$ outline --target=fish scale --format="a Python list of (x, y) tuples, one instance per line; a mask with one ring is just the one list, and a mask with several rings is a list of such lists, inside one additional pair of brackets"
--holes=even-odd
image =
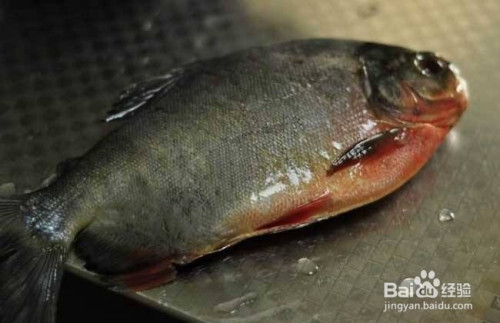
[[(409, 180), (427, 161), (466, 107), (467, 94), (461, 92), (463, 81), (445, 60), (430, 53), (418, 53), (398, 47), (351, 41), (317, 39), (297, 41), (247, 50), (207, 61), (191, 64), (159, 77), (144, 81), (124, 92), (106, 120), (124, 120), (122, 125), (82, 156), (64, 164), (54, 182), (36, 192), (0, 201), (0, 218), (7, 226), (0, 234), (0, 282), (1, 320), (52, 322), (62, 266), (71, 247), (86, 262), (86, 266), (112, 285), (136, 289), (150, 288), (174, 279), (177, 267), (250, 237), (295, 228), (328, 218), (383, 197)], [(18, 279), (9, 279), (3, 274), (14, 269), (21, 271)], [(31, 265), (29, 272), (18, 268), (22, 262)], [(12, 297), (8, 294), (21, 288), (22, 292)], [(29, 303), (25, 301), (33, 295), (39, 295)]]

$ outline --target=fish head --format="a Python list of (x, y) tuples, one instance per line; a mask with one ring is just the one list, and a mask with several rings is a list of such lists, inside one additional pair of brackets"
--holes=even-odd
[(417, 52), (403, 48), (369, 43), (361, 47), (359, 54), (359, 59), (362, 65), (362, 71), (365, 91), (369, 100), (376, 112), (380, 112), (389, 119), (406, 124), (430, 124), (435, 126), (449, 128), (455, 124), (467, 107), (468, 97), (467, 86), (457, 67), (437, 54), (429, 52)]

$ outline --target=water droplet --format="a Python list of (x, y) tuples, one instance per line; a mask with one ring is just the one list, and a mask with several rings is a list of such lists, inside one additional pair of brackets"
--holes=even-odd
[(365, 123), (361, 124), (362, 129), (365, 131), (370, 131), (376, 127), (377, 125), (377, 123), (371, 120), (367, 120)]
[(316, 263), (315, 263), (311, 260), (307, 258), (301, 258), (298, 260), (297, 267), (297, 271), (300, 273), (307, 275), (312, 275), (316, 274), (319, 268)]
[(398, 133), (394, 139), (397, 141), (404, 143), (406, 141), (407, 137), (407, 129), (405, 128), (399, 133)]
[(239, 307), (246, 305), (253, 301), (257, 298), (257, 293), (253, 292), (250, 292), (242, 296), (231, 300), (226, 302), (221, 303), (215, 306), (214, 309), (216, 312), (229, 313), (233, 314), (237, 311)]
[(323, 157), (328, 160), (331, 160), (331, 158), (329, 154), (327, 153), (329, 152), (324, 151), (320, 151), (319, 154)]
[(335, 149), (340, 150), (343, 148), (342, 144), (338, 142), (334, 141), (333, 140), (332, 145), (333, 145)]
[(0, 197), (7, 197), (11, 196), (15, 194), (16, 188), (14, 183), (5, 183), (0, 185)]
[(454, 220), (455, 216), (455, 214), (450, 210), (445, 208), (441, 210), (438, 215), (438, 220), (441, 222), (448, 222)]

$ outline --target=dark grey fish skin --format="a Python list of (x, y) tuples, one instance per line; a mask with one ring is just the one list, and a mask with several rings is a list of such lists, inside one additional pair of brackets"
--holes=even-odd
[(350, 131), (376, 118), (366, 107), (358, 76), (360, 68), (355, 56), (357, 43), (318, 40), (291, 43), (275, 47), (256, 49), (207, 62), (172, 88), (166, 96), (129, 121), (86, 154), (51, 187), (31, 199), (35, 205), (62, 204), (59, 218), (33, 216), (44, 231), (49, 226), (38, 221), (60, 221), (58, 232), (66, 230), (65, 238), (71, 240), (78, 228), (85, 226), (76, 248), (97, 268), (109, 273), (122, 271), (140, 265), (129, 255), (136, 249), (146, 250), (145, 263), (169, 256), (179, 257), (176, 261), (183, 262), (182, 258), (196, 256), (205, 248), (240, 232), (228, 232), (228, 227), (223, 225), (230, 217), (254, 208), (250, 196), (265, 189), (265, 184), (270, 175), (279, 171), (286, 173), (291, 164), (298, 169), (310, 169), (312, 163), (316, 163), (321, 151), (329, 153), (330, 159), (322, 158), (326, 165), (340, 153), (331, 144), (331, 133), (335, 133), (341, 146), (348, 146), (370, 135), (370, 131)]
[[(327, 187), (325, 177), (332, 163), (350, 147), (402, 122), (378, 107), (372, 97), (375, 93), (394, 102), (398, 92), (375, 86), (367, 75), (367, 67), (375, 66), (377, 72), (385, 69), (385, 65), (367, 65), (363, 58), (370, 57), (370, 63), (383, 59), (403, 65), (416, 54), (403, 48), (349, 41), (319, 39), (298, 41), (268, 47), (256, 48), (184, 67), (171, 74), (133, 88), (126, 94), (109, 120), (136, 114), (88, 152), (65, 166), (54, 183), (34, 193), (0, 201), (0, 221), (5, 224), (0, 236), (0, 276), (8, 271), (19, 270), (20, 274), (13, 278), (0, 278), (0, 321), (5, 322), (52, 322), (62, 266), (71, 246), (86, 261), (89, 269), (105, 275), (115, 275), (128, 286), (142, 288), (172, 279), (175, 273), (172, 265), (186, 263), (251, 235), (288, 212), (315, 199)], [(455, 76), (443, 67), (443, 81)], [(343, 189), (338, 183), (332, 189)], [(374, 73), (377, 79), (385, 75)], [(146, 268), (142, 273), (132, 274)]]

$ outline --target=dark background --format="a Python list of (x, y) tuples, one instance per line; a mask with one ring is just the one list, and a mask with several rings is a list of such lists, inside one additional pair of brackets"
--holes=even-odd
[(101, 322), (146, 322), (179, 323), (184, 322), (152, 308), (145, 306), (138, 302), (123, 296), (114, 293), (70, 273), (66, 273), (63, 279), (58, 305), (58, 309), (57, 322), (68, 323), (72, 322), (76, 323)]

